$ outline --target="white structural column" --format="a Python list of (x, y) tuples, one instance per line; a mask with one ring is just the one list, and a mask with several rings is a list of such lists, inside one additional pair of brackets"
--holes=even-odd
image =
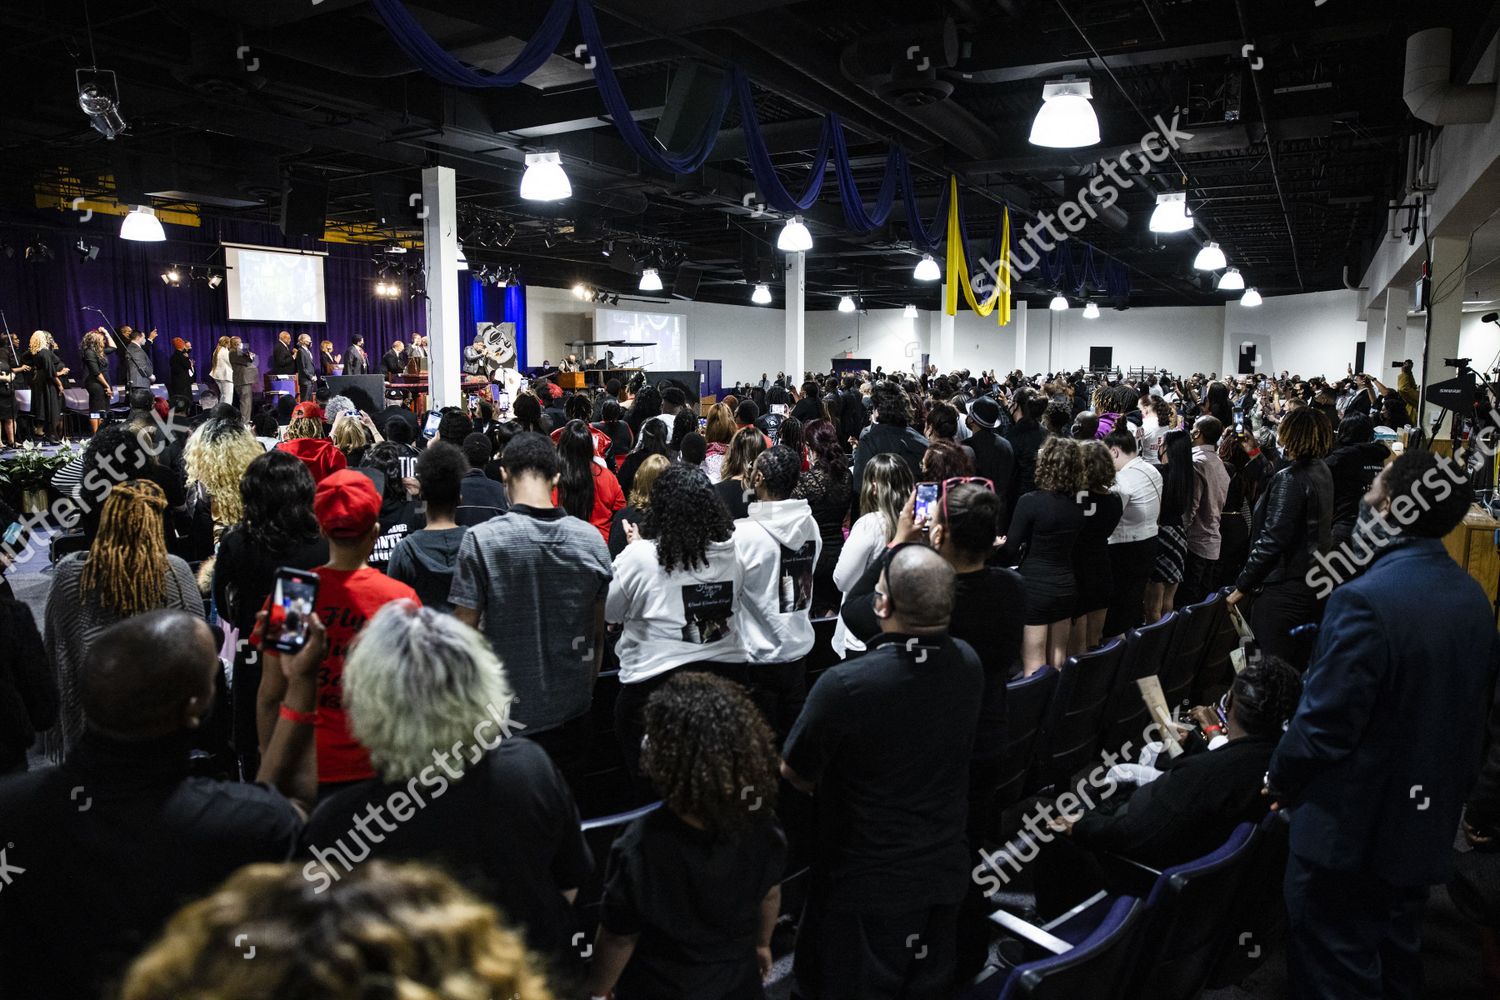
[(422, 172), (422, 191), (419, 212), (425, 213), (423, 224), (426, 282), (428, 301), (429, 406), (432, 410), (462, 405), (460, 372), (462, 361), (457, 260), (457, 221), (454, 172), (451, 167), (426, 167)]
[[(958, 366), (954, 357), (955, 349), (954, 337), (955, 317), (948, 315), (945, 305), (940, 307), (937, 337), (937, 341), (931, 354), (931, 363), (936, 364), (941, 372), (953, 371)], [(947, 278), (945, 277), (942, 287), (940, 302), (947, 303)]]
[[(1457, 357), (1462, 308), (1466, 287), (1464, 270), (1468, 249), (1466, 240), (1450, 237), (1438, 237), (1431, 240), (1433, 301), (1428, 306), (1431, 322), (1430, 339), (1427, 343), (1425, 372), (1423, 368), (1421, 344), (1426, 337), (1424, 325), (1412, 324), (1408, 331), (1408, 343), (1413, 349), (1406, 356), (1416, 361), (1415, 370), (1419, 385), (1427, 385), (1457, 377), (1457, 370), (1443, 365), (1444, 359)], [(1426, 405), (1421, 426), (1427, 431), (1438, 412), (1438, 407)], [(1450, 438), (1450, 414), (1445, 414), (1443, 428), (1436, 437), (1443, 439)]]
[(1379, 353), (1367, 353), (1367, 370), (1383, 382), (1388, 382), (1392, 374), (1391, 363), (1406, 358), (1406, 344), (1409, 320), (1408, 315), (1411, 301), (1409, 289), (1393, 286), (1386, 291), (1381, 344)]
[(795, 384), (800, 384), (806, 369), (805, 358), (805, 253), (799, 251), (785, 253), (785, 280), (786, 284), (784, 358), (783, 369)]

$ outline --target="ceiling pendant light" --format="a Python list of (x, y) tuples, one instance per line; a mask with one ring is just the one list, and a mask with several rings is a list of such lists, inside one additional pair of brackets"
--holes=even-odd
[(1193, 268), (1197, 270), (1210, 271), (1223, 269), (1227, 263), (1225, 255), (1217, 243), (1211, 241), (1204, 244), (1197, 254), (1193, 263)]
[(519, 192), (521, 198), (536, 201), (556, 201), (571, 197), (571, 185), (561, 164), (559, 152), (555, 149), (525, 154), (526, 168), (521, 181)]
[(857, 309), (853, 298), (848, 295), (843, 295), (838, 304), (838, 311), (845, 313), (853, 312)]
[(1096, 319), (1100, 317), (1100, 310), (1097, 303), (1093, 301), (1086, 302), (1082, 315), (1086, 319)]
[(941, 271), (931, 254), (925, 254), (915, 267), (913, 274), (914, 279), (922, 281), (935, 281), (941, 279)]
[(468, 263), (461, 242), (457, 246), (455, 266), (458, 271), (468, 271)]
[(1224, 272), (1218, 281), (1218, 290), (1223, 291), (1242, 291), (1246, 287), (1242, 275), (1237, 268), (1229, 267)]
[(1088, 79), (1065, 79), (1045, 83), (1042, 94), (1043, 104), (1035, 116), (1029, 137), (1030, 144), (1054, 148), (1075, 148), (1095, 145), (1101, 141), (1097, 116), (1091, 104), (1091, 87)]
[(904, 308), (903, 313), (903, 319), (918, 319), (918, 312), (917, 307), (913, 304), (907, 303)]
[(805, 225), (800, 215), (794, 215), (784, 226), (777, 238), (777, 249), (786, 252), (805, 252), (811, 249), (813, 242), (810, 232)]
[(772, 296), (767, 283), (758, 283), (755, 286), (751, 296), (751, 302), (760, 305), (770, 304), (772, 301)]
[(1058, 312), (1069, 310), (1069, 304), (1067, 299), (1060, 291), (1054, 295), (1049, 304), (1049, 309)]
[(1242, 306), (1249, 307), (1256, 307), (1262, 305), (1262, 297), (1256, 289), (1253, 287), (1246, 289), (1239, 301)]
[(1193, 227), (1193, 221), (1188, 212), (1186, 200), (1186, 192), (1172, 192), (1157, 195), (1157, 203), (1149, 222), (1149, 228), (1152, 232), (1169, 234), (1187, 231)]
[(122, 239), (145, 242), (161, 242), (166, 240), (164, 230), (153, 208), (141, 205), (132, 209), (122, 222), (120, 233)]
[(660, 291), (664, 288), (657, 268), (651, 267), (647, 267), (642, 272), (638, 288), (642, 291)]

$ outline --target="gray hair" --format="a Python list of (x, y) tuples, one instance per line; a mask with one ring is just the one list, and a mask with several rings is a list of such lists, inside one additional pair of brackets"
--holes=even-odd
[(343, 699), (352, 735), (368, 750), (375, 768), (387, 782), (407, 781), (434, 764), (437, 755), (461, 746), (452, 756), (460, 769), (478, 761), (483, 752), (476, 739), (476, 729), (497, 710), (508, 715), (513, 696), (502, 666), (482, 634), (452, 617), (404, 600), (387, 603), (367, 623), (354, 642), (346, 660), (342, 679)]

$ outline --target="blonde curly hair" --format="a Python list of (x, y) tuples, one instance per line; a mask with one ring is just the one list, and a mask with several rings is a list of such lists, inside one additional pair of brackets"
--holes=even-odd
[[(496, 911), (464, 890), (448, 875), (419, 863), (396, 864), (371, 860), (330, 886), (315, 887), (294, 864), (255, 864), (242, 868), (211, 894), (177, 911), (160, 938), (128, 969), (121, 993), (122, 1000), (261, 1000), (268, 997), (296, 997), (305, 1000), (361, 1000), (373, 996), (420, 1000), (551, 1000), (553, 995), (518, 935), (503, 926)], [(254, 961), (245, 961), (249, 945), (255, 947)]]
[(265, 451), (251, 432), (236, 418), (219, 418), (209, 420), (194, 430), (185, 444), (184, 453), (188, 486), (201, 483), (209, 494), (214, 522), (221, 525), (237, 524), (243, 517), (240, 483), (250, 463)]

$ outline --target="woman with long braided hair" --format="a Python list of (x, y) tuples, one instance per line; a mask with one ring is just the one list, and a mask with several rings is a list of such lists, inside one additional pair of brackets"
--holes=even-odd
[(45, 646), (56, 671), (62, 706), (58, 727), (47, 734), (46, 747), (49, 756), (57, 760), (76, 744), (84, 725), (77, 674), (93, 641), (102, 630), (124, 619), (155, 609), (177, 609), (201, 617), (205, 608), (193, 575), (184, 559), (168, 554), (162, 519), (166, 498), (161, 488), (151, 481), (136, 479), (113, 486), (104, 501), (98, 529), (88, 551), (69, 554), (57, 563), (45, 611)]

